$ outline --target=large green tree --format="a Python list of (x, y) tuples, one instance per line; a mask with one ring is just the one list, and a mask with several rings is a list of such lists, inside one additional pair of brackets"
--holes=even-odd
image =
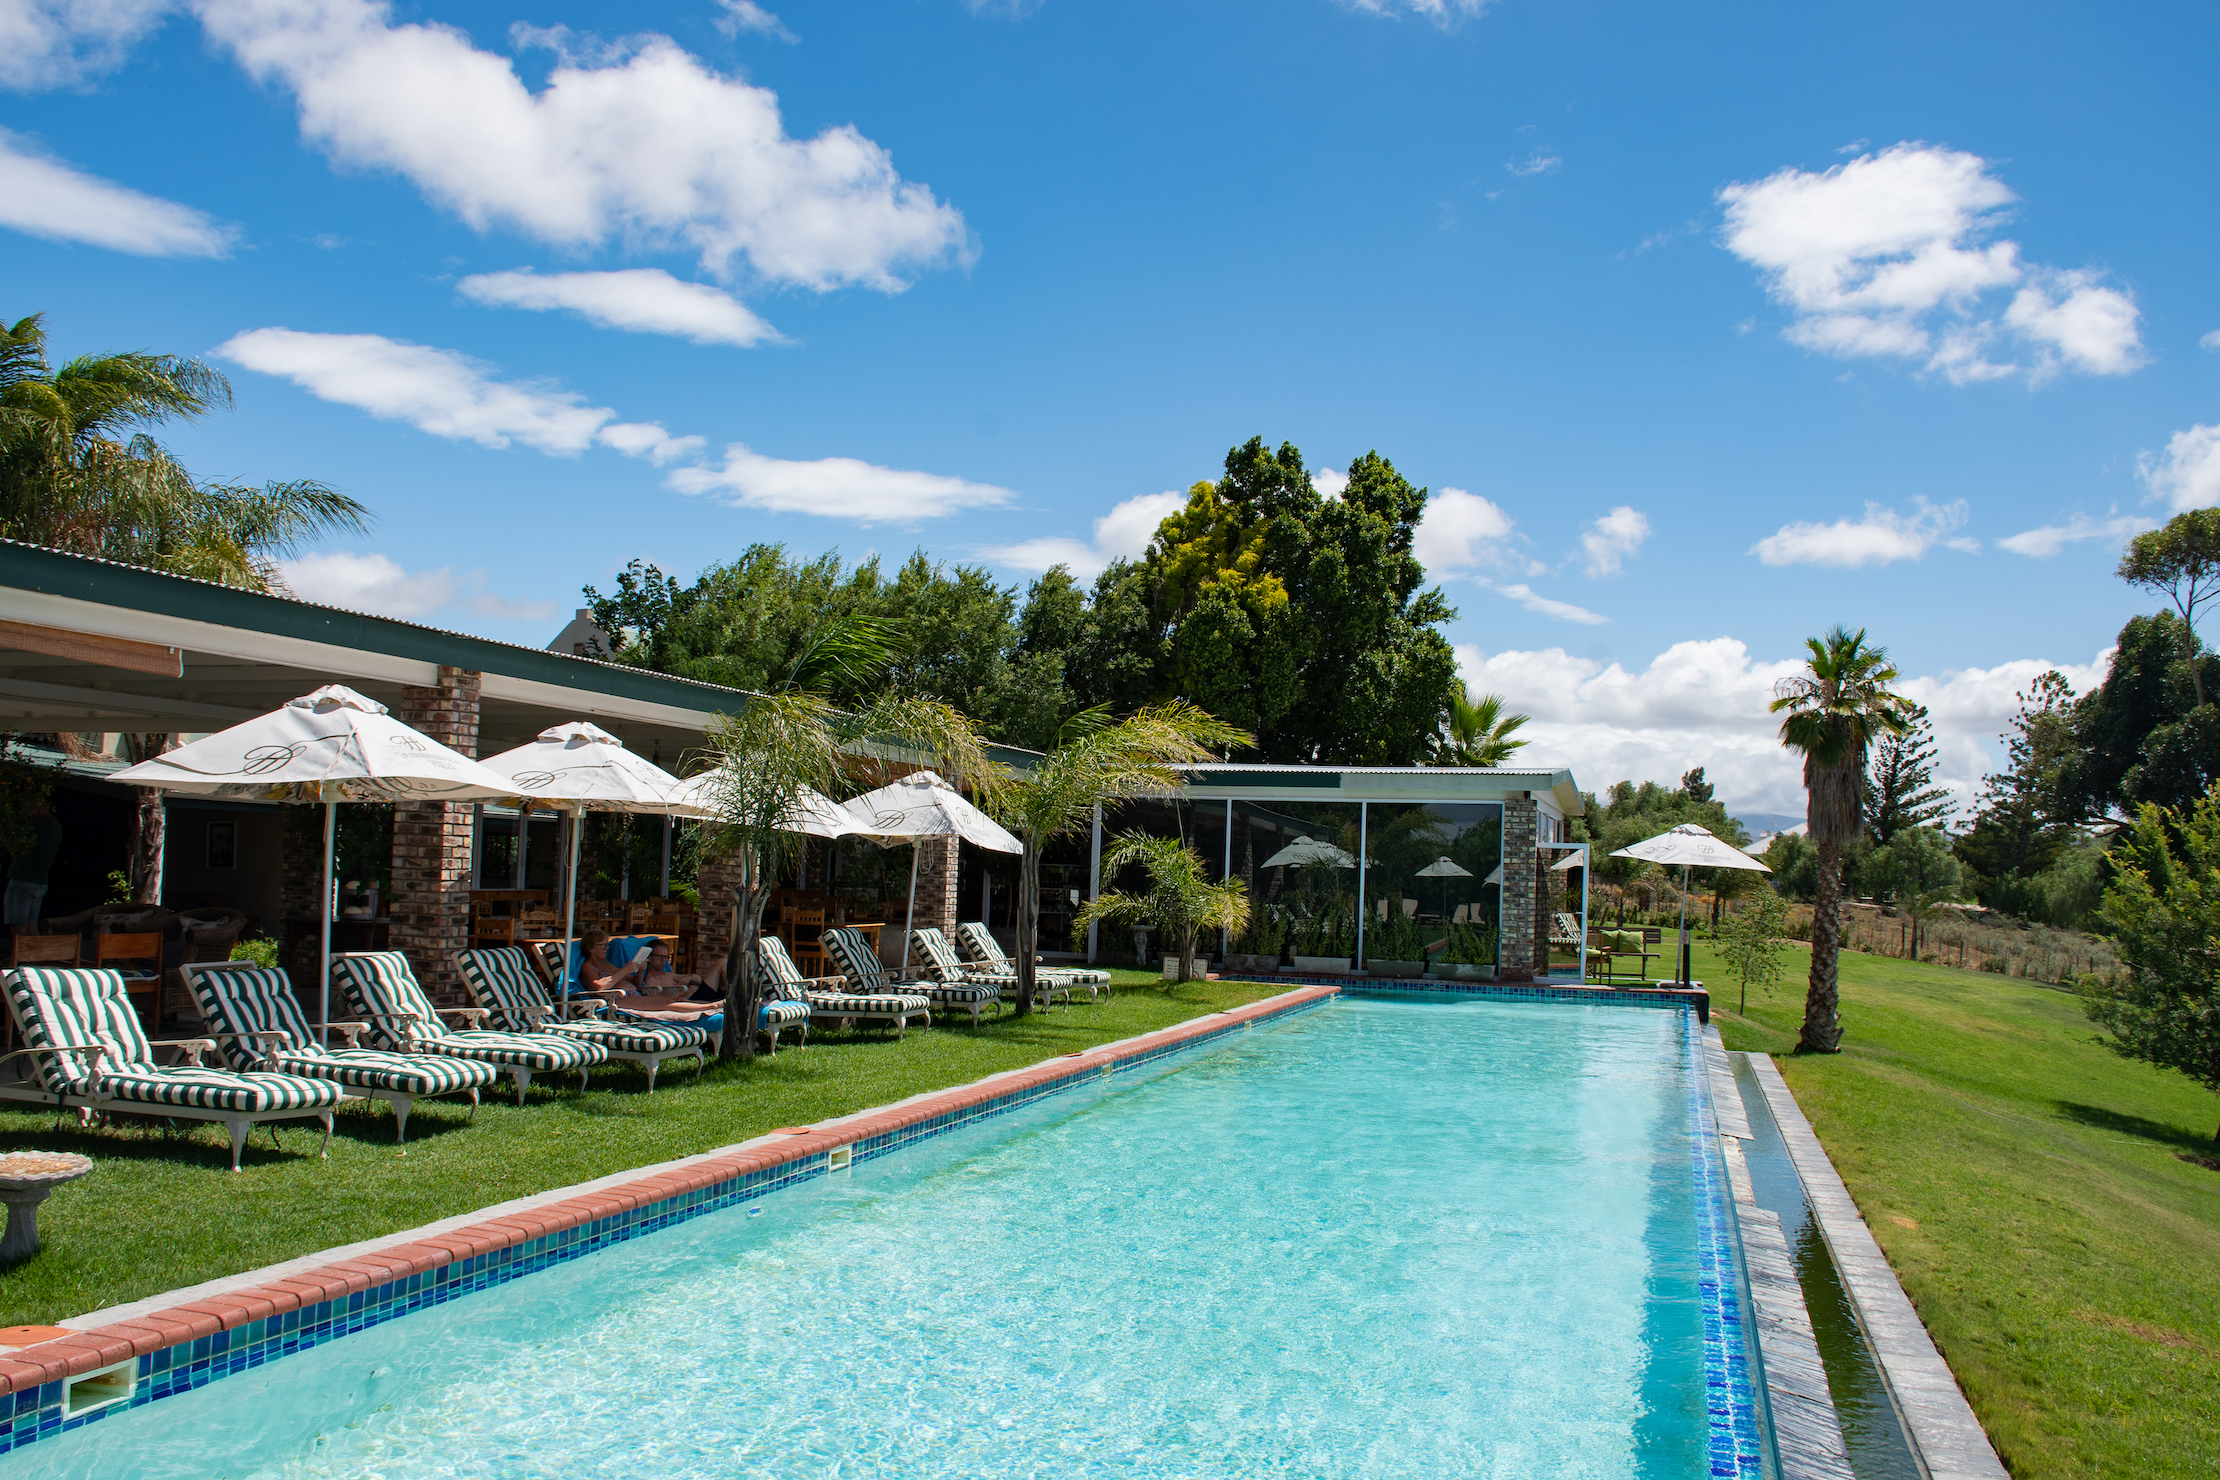
[(1930, 715), (1925, 706), (1913, 705), (1905, 711), (1906, 727), (1902, 732), (1884, 731), (1874, 743), (1866, 779), (1865, 814), (1875, 845), (1887, 847), (1902, 828), (1939, 825), (1956, 807), (1947, 790), (1933, 786), (1937, 750)]
[(1888, 688), (1898, 678), (1883, 649), (1869, 644), (1863, 628), (1855, 633), (1841, 626), (1808, 641), (1805, 671), (1782, 681), (1771, 709), (1783, 714), (1782, 743), (1802, 757), (1808, 800), (1807, 823), (1819, 859), (1809, 983), (1799, 1049), (1817, 1052), (1837, 1052), (1841, 1036), (1838, 983), (1843, 849), (1863, 836), (1866, 757), (1877, 736), (1906, 729), (1910, 702)]
[(2197, 608), (2220, 586), (2220, 510), (2207, 508), (2178, 513), (2161, 528), (2137, 535), (2126, 548), (2116, 573), (2126, 581), (2166, 595), (2181, 618), (2184, 658), (2189, 660), (2196, 705), (2201, 708), (2207, 700), (2201, 669), (2194, 663), (2197, 651), (2195, 625)]
[(2075, 771), (2083, 758), (2075, 734), (2076, 712), (2073, 691), (2063, 676), (2053, 670), (2040, 676), (2029, 690), (2018, 694), (2021, 707), (2007, 736), (2007, 765), (1986, 777), (1971, 826), (1955, 845), (1959, 857), (1975, 872), (1977, 892), (1984, 901), (2002, 906), (1995, 892), (2008, 881), (2030, 879), (2045, 869), (2076, 840), (2082, 815), (2076, 792)]

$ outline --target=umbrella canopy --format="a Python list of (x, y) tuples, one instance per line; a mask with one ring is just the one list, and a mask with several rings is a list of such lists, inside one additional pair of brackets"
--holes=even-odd
[(1417, 877), (1472, 877), (1470, 871), (1463, 868), (1444, 855), (1434, 863), (1417, 871)]
[(955, 836), (994, 851), (1022, 853), (1024, 844), (964, 798), (955, 788), (931, 771), (921, 770), (883, 787), (850, 800), (845, 806), (861, 825), (855, 830), (890, 840), (905, 841), (917, 838)]
[(679, 779), (624, 746), (621, 740), (589, 722), (567, 722), (543, 730), (535, 740), (485, 760), (484, 767), (508, 778), (512, 796), (573, 811), (666, 812)]
[(342, 685), (327, 685), (274, 711), (123, 770), (111, 778), (125, 784), (188, 794), (271, 801), (322, 801), (325, 805), (319, 1028), (328, 1022), (336, 808), (339, 801), (470, 800), (513, 795), (509, 779), (391, 717), (385, 707)]
[[(872, 829), (859, 817), (812, 788), (804, 787), (794, 800), (782, 830), (826, 839), (871, 833)], [(706, 772), (679, 782), (671, 792), (670, 809), (675, 815), (709, 819), (717, 816), (713, 792), (714, 772)]]
[(1702, 827), (1691, 824), (1682, 824), (1661, 835), (1616, 851), (1610, 856), (1630, 858), (1673, 866), (1741, 869), (1771, 872), (1768, 866), (1725, 843)]
[(1324, 864), (1339, 868), (1354, 868), (1357, 862), (1347, 851), (1321, 839), (1301, 838), (1284, 847), (1263, 862), (1262, 867), (1298, 866)]
[(196, 795), (269, 801), (319, 801), (470, 800), (514, 795), (510, 780), (392, 717), (383, 705), (336, 683), (294, 700), (279, 709), (120, 771), (110, 778), (124, 784)]
[[(846, 808), (862, 825), (859, 830), (892, 842), (932, 837), (958, 837), (994, 851), (1022, 853), (1024, 844), (961, 796), (948, 782), (929, 770), (920, 770), (884, 787), (849, 800)], [(918, 859), (913, 851), (908, 912), (905, 924), (902, 964), (906, 969), (914, 914)]]

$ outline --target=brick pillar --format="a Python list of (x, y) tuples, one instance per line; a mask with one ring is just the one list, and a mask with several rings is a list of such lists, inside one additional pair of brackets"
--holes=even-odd
[(732, 944), (735, 903), (741, 877), (738, 861), (733, 856), (703, 856), (698, 860), (696, 885), (699, 903), (694, 971), (707, 975), (714, 966), (723, 962)]
[[(1546, 967), (1546, 955), (1537, 958), (1536, 940), (1529, 923), (1536, 918), (1537, 895), (1546, 909), (1546, 893), (1538, 887), (1537, 807), (1530, 797), (1517, 797), (1505, 800), (1503, 824), (1503, 880), (1500, 894), (1499, 981), (1531, 981), (1539, 966)], [(1541, 939), (1546, 950), (1546, 932)]]
[[(420, 982), (437, 1003), (463, 999), (453, 955), (469, 944), (469, 893), (472, 863), (472, 802), (397, 802), (392, 851), (391, 943), (407, 954)], [(481, 674), (442, 665), (435, 687), (404, 686), (396, 718), (466, 756), (475, 757), (478, 739)]]
[[(952, 938), (958, 915), (959, 838), (918, 838), (917, 880), (914, 924), (918, 927), (934, 927)], [(898, 961), (901, 957), (901, 940), (882, 937), (882, 954)]]

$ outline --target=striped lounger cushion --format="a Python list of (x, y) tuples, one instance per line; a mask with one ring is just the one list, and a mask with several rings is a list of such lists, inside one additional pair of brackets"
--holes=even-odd
[[(453, 1030), (435, 1011), (416, 980), (404, 954), (398, 952), (350, 954), (334, 961), (351, 1012), (372, 1021), (369, 1036), (390, 1050), (456, 1056), (543, 1073), (577, 1069), (607, 1061), (607, 1050), (596, 1044), (558, 1034)], [(412, 1017), (406, 1041), (401, 1035), (403, 1016)]]
[[(328, 1049), (319, 1044), (282, 969), (230, 963), (194, 967), (186, 973), (205, 1021), (219, 1037), (219, 1049), (234, 1069), (251, 1070), (266, 1061), (285, 1072), (332, 1081), (345, 1086), (422, 1097), (465, 1091), (491, 1084), (499, 1075), (493, 1065), (448, 1057), (403, 1054), (353, 1048)], [(286, 1034), (284, 1043), (242, 1036), (270, 1032)]]
[(967, 969), (946, 937), (937, 927), (924, 927), (912, 931), (912, 941), (919, 949), (924, 966), (938, 981), (915, 983), (913, 989), (925, 992), (934, 1002), (970, 1006), (976, 1003), (998, 1001), (1004, 987), (1016, 987), (1015, 976), (1003, 977)]
[[(967, 960), (977, 966), (986, 967), (1014, 977), (1015, 963), (981, 922), (965, 922), (957, 926), (957, 939)], [(1112, 979), (1109, 971), (1092, 968), (1050, 967), (1035, 965), (1036, 981), (1052, 979), (1072, 985), (1108, 986)]]
[[(879, 1013), (929, 1010), (931, 999), (924, 995), (925, 985), (893, 981), (861, 932), (843, 928), (825, 930), (820, 938), (829, 956), (856, 991), (827, 994), (811, 990), (811, 1003), (822, 1011), (842, 1010)], [(868, 1001), (888, 1005), (834, 1009), (827, 1004), (828, 994), (849, 1003)]]
[(864, 995), (833, 991), (813, 991), (809, 993), (809, 1004), (816, 1012), (831, 1016), (850, 1014), (888, 1015), (929, 1009), (930, 1003), (923, 995), (900, 994)]
[(65, 1052), (35, 1057), (44, 1086), (57, 1094), (251, 1114), (290, 1109), (317, 1109), (335, 1104), (342, 1096), (338, 1084), (275, 1073), (237, 1073), (218, 1069), (158, 1068), (120, 974), (107, 969), (18, 967), (10, 983), (10, 997), (30, 1047), (101, 1044), (106, 1050), (95, 1073), (88, 1064), (89, 1054)]
[(465, 982), (479, 1005), (490, 1009), (489, 1023), (499, 1030), (518, 1033), (552, 1032), (599, 1044), (606, 1052), (620, 1054), (673, 1054), (698, 1049), (708, 1043), (708, 1030), (693, 1024), (656, 1024), (550, 1020), (550, 1000), (522, 947), (465, 950), (456, 955)]

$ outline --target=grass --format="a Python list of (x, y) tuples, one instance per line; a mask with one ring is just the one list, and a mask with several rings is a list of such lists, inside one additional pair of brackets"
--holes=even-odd
[(595, 1071), (586, 1094), (535, 1084), (520, 1109), (505, 1081), (468, 1125), (468, 1103), (420, 1100), (411, 1115), (407, 1157), (397, 1154), (389, 1109), (351, 1106), (338, 1113), (328, 1163), (314, 1156), (320, 1129), (283, 1129), (281, 1150), (259, 1129), (237, 1175), (230, 1172), (226, 1133), (206, 1124), (180, 1131), (141, 1119), (80, 1133), (72, 1119), (56, 1141), (51, 1112), (0, 1108), (0, 1150), (59, 1148), (92, 1156), (95, 1172), (57, 1191), (40, 1211), (41, 1252), (0, 1276), (0, 1325), (41, 1324), (636, 1167), (736, 1143), (779, 1127), (812, 1123), (1162, 1027), (1278, 993), (1283, 987), (1197, 981), (1166, 990), (1148, 973), (1120, 970), (1113, 998), (970, 1027), (944, 1023), (899, 1042), (883, 1031), (812, 1035), (810, 1046), (744, 1065), (712, 1066), (697, 1080), (689, 1069), (667, 1064), (651, 1097), (636, 1065), (611, 1065)]
[[(2220, 1158), (2213, 1136), (2220, 1100), (2182, 1076), (2125, 1060), (2103, 1048), (2073, 995), (1989, 974), (1848, 953), (1842, 959), (1844, 1042), (1840, 1055), (1793, 1055), (1809, 954), (1796, 952), (1786, 981), (1750, 997), (1748, 1015), (1717, 1014), (1728, 1047), (1772, 1053), (2008, 1467), (2018, 1477), (2206, 1477), (2213, 1474), (2220, 1421), (2220, 1172), (2184, 1157)], [(1722, 962), (1699, 945), (1696, 974), (1717, 985), (1729, 980)], [(1735, 988), (1714, 991), (1732, 1009)]]

